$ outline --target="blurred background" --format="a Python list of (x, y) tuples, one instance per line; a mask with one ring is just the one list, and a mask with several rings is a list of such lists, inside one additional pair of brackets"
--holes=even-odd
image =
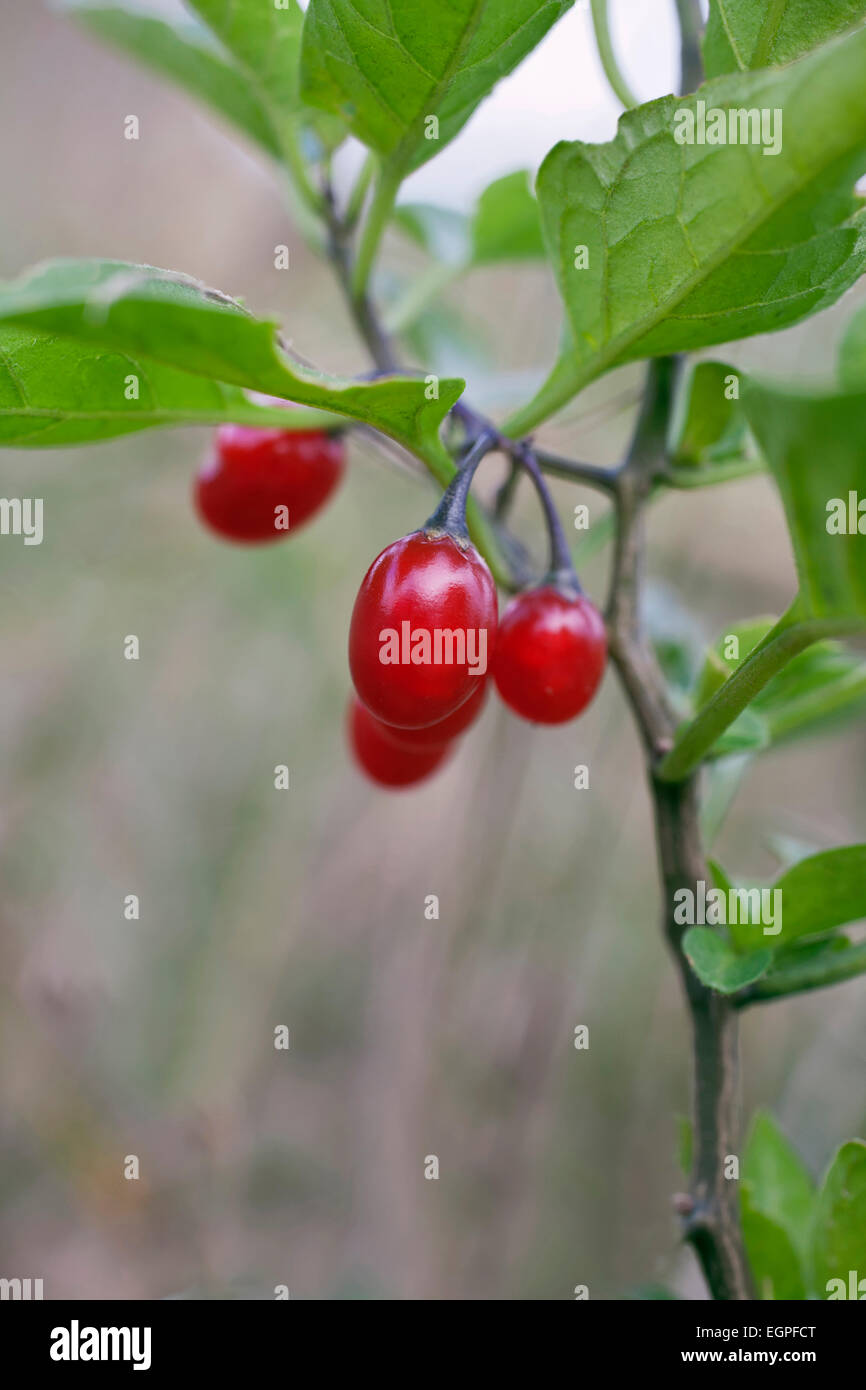
[[(444, 775), (418, 790), (391, 797), (363, 783), (345, 752), (346, 631), (357, 584), (375, 553), (429, 515), (433, 490), (359, 444), (337, 501), (296, 539), (271, 549), (234, 550), (202, 532), (190, 507), (190, 479), (209, 445), (205, 431), (149, 433), (86, 450), (0, 452), (0, 495), (44, 498), (45, 542), (2, 541), (0, 753), (0, 1275), (44, 1278), (46, 1298), (271, 1298), (278, 1283), (300, 1299), (568, 1299), (584, 1283), (593, 1298), (626, 1298), (659, 1283), (687, 1297), (705, 1296), (690, 1253), (679, 1250), (670, 1197), (680, 1186), (676, 1117), (689, 1111), (689, 1039), (674, 972), (662, 946), (651, 823), (637, 740), (613, 677), (580, 723), (536, 732), (492, 705)], [(274, 175), (188, 99), (87, 38), (51, 9), (0, 0), (0, 275), (53, 255), (109, 255), (183, 270), (280, 316), (298, 351), (324, 369), (359, 371), (367, 366), (330, 280), (294, 227)], [(651, 517), (652, 621), (700, 646), (736, 620), (786, 607), (795, 583), (780, 507), (768, 480), (666, 499)], [(609, 138), (617, 117), (592, 50), (587, 7), (580, 4), (478, 114), (461, 139), (415, 178), (406, 195), (465, 207), (496, 174), (536, 164), (557, 137)], [(743, 1108), (771, 1107), (817, 1173), (839, 1141), (863, 1131), (864, 982), (745, 1015)], [(863, 722), (766, 755), (750, 769), (715, 853), (742, 877), (775, 872), (774, 835), (822, 848), (864, 838)], [(542, 268), (476, 271), (441, 301), (436, 339), (491, 407), (525, 396), (558, 339), (558, 296)], [(546, 437), (575, 456), (613, 463), (630, 433), (641, 373), (626, 369), (592, 389)], [(613, 8), (623, 63), (644, 98), (671, 89), (674, 79), (672, 3), (624, 0)], [(858, 290), (833, 312), (783, 336), (719, 350), (725, 361), (824, 380)], [(530, 492), (519, 494), (518, 529), (537, 549), (542, 533)], [(412, 250), (395, 237), (385, 258), (396, 278), (418, 273)], [(585, 569), (588, 591), (603, 600), (608, 559), (603, 547)], [(562, 488), (563, 513), (582, 500), (600, 522), (602, 500)], [(291, 271), (273, 269), (275, 244), (290, 244)], [(274, 791), (275, 764), (291, 767), (291, 791)], [(139, 115), (141, 140), (123, 140), (123, 118)], [(123, 660), (123, 638), (139, 635), (141, 660)], [(124, 897), (140, 895), (140, 921), (124, 920)], [(578, 763), (590, 765), (590, 790), (573, 790)], [(276, 1025), (290, 1027), (290, 1051), (273, 1049)], [(425, 920), (424, 898), (439, 894), (440, 920)], [(578, 1024), (590, 1026), (589, 1051), (572, 1046)], [(436, 1154), (441, 1178), (424, 1180), (425, 1156)], [(129, 1154), (140, 1158), (140, 1181), (122, 1175)], [(499, 481), (491, 461), (480, 486)]]

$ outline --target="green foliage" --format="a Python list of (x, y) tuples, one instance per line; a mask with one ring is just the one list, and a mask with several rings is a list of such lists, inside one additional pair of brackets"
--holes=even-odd
[(255, 404), (241, 389), (204, 376), (196, 376), (153, 361), (139, 359), (27, 329), (6, 326), (0, 329), (0, 446), (46, 448), (95, 442), (162, 425), (215, 425), (225, 421), (292, 428), (318, 428), (339, 423), (334, 416), (308, 410), (289, 411)]
[(519, 171), (494, 181), (481, 195), (472, 224), (472, 262), (477, 265), (507, 261), (544, 259), (545, 251), (540, 222), (538, 205), (529, 185), (529, 175), (524, 171)]
[(855, 394), (811, 395), (776, 389), (749, 380), (742, 395), (747, 416), (781, 492), (793, 546), (799, 584), (796, 618), (866, 619), (866, 551), (860, 533), (835, 534), (828, 528), (830, 499), (844, 499), (847, 508), (849, 493), (862, 487), (862, 441), (866, 434), (866, 391)]
[(190, 22), (173, 24), (133, 7), (82, 3), (77, 0), (66, 0), (65, 6), (84, 27), (95, 36), (119, 48), (156, 73), (173, 81), (199, 99), (274, 158), (280, 158), (280, 141), (269, 114), (252, 82), (223, 56), (207, 30), (201, 25)]
[(696, 471), (706, 466), (742, 459), (747, 446), (747, 425), (738, 397), (731, 398), (732, 382), (739, 382), (739, 373), (729, 365), (714, 361), (701, 361), (692, 366), (678, 395), (668, 444), (672, 466)]
[(834, 930), (840, 926), (866, 918), (866, 845), (854, 845), (821, 852), (802, 860), (785, 871), (773, 886), (781, 891), (784, 908), (783, 932), (775, 939), (778, 946), (784, 946), (802, 937), (820, 935)]
[[(866, 845), (853, 845), (820, 852), (806, 857), (784, 870), (771, 885), (735, 884), (719, 863), (711, 863), (714, 886), (727, 895), (738, 889), (737, 918), (722, 928), (694, 926), (685, 933), (682, 946), (699, 980), (722, 994), (735, 994), (760, 980), (771, 998), (804, 986), (803, 969), (817, 984), (851, 978), (866, 971), (866, 954), (837, 933), (839, 928), (866, 918)], [(760, 891), (774, 895), (766, 899), (773, 909), (772, 931), (766, 933), (757, 913)], [(746, 895), (752, 895), (753, 907)]]
[(304, 28), (302, 54), (302, 92), (309, 104), (343, 117), (352, 133), (386, 162), (390, 178), (399, 180), (442, 150), (459, 131), (495, 84), (518, 65), (572, 4), (572, 0), (499, 0), (494, 6), (483, 0), (449, 0), (449, 4), (429, 5), (426, 0), (401, 0), (399, 7), (382, 0), (311, 0)]
[(812, 1248), (812, 1272), (813, 1290), (819, 1297), (826, 1298), (829, 1279), (841, 1279), (847, 1288), (850, 1271), (857, 1271), (862, 1278), (866, 1269), (866, 1144), (856, 1139), (841, 1145), (825, 1177), (817, 1200)]
[[(771, 1220), (786, 1234), (797, 1255), (801, 1281), (805, 1279), (804, 1267), (808, 1255), (812, 1218), (815, 1201), (815, 1186), (812, 1178), (795, 1149), (768, 1112), (759, 1111), (754, 1116), (746, 1142), (741, 1173), (742, 1193), (748, 1196), (755, 1210)], [(803, 1293), (789, 1296), (804, 1297)]]
[(279, 7), (256, 0), (187, 0), (188, 5), (197, 12), (233, 56), (240, 70), (247, 75), (268, 111), (284, 149), (293, 143), (300, 125), (309, 123), (327, 146), (338, 144), (345, 134), (344, 123), (331, 117), (326, 120), (306, 106), (300, 91), (301, 44), (304, 16), (296, 0), (287, 0)]
[[(792, 658), (755, 696), (749, 707), (731, 724), (712, 750), (712, 757), (724, 756), (736, 742), (759, 750), (782, 740), (812, 732), (830, 722), (835, 729), (839, 719), (860, 712), (866, 699), (866, 664), (834, 640), (819, 641)], [(710, 700), (776, 626), (773, 618), (761, 618), (731, 625), (708, 652), (691, 696), (694, 708), (699, 709)], [(738, 658), (726, 655), (733, 637), (738, 642)]]
[(706, 73), (709, 78), (724, 73), (789, 63), (861, 20), (866, 14), (865, 0), (710, 0), (710, 13), (703, 44), (703, 54)]
[[(595, 378), (616, 365), (644, 357), (694, 349), (787, 326), (835, 302), (862, 272), (866, 259), (863, 220), (851, 187), (866, 165), (866, 30), (861, 30), (785, 69), (718, 78), (687, 99), (664, 98), (623, 114), (614, 141), (599, 147), (578, 142), (557, 144), (542, 165), (537, 186), (545, 237), (569, 320), (570, 337), (555, 369), (532, 403), (507, 424), (516, 435), (534, 427)], [(678, 144), (673, 133), (678, 112), (695, 112), (698, 99), (711, 108), (783, 110), (783, 136), (780, 153), (767, 158), (759, 145)], [(586, 246), (589, 266), (580, 269), (575, 248)]]
[(765, 947), (741, 955), (716, 931), (708, 927), (695, 926), (688, 929), (683, 938), (683, 949), (697, 976), (704, 984), (722, 994), (729, 995), (737, 992), (760, 978), (767, 971), (772, 960), (772, 951)]
[[(749, 379), (743, 384), (743, 403), (748, 421), (779, 487), (791, 537), (800, 591), (790, 609), (754, 646), (746, 658), (678, 734), (676, 746), (661, 765), (661, 775), (676, 780), (719, 745), (721, 736), (772, 679), (816, 642), (826, 638), (857, 633), (866, 626), (866, 548), (855, 517), (853, 530), (849, 524), (849, 498), (862, 490), (862, 440), (866, 435), (866, 392), (810, 395), (764, 385)], [(816, 660), (801, 662), (795, 673), (801, 705), (798, 713), (776, 708), (780, 730), (795, 732), (798, 720), (820, 719), (859, 700), (864, 688), (862, 664), (829, 675), (826, 648)], [(847, 530), (835, 530), (837, 508), (842, 508)]]
[[(315, 374), (293, 362), (279, 345), (276, 324), (251, 317), (240, 305), (186, 277), (153, 268), (118, 262), (72, 260), (48, 262), (20, 280), (0, 287), (0, 321), (49, 335), (60, 335), (82, 345), (149, 360), (200, 377), (244, 387), (344, 415), (382, 430), (447, 474), (452, 467), (437, 434), (443, 418), (462, 390), (462, 382), (447, 379), (439, 383), (439, 400), (426, 400), (424, 380), (397, 376), (363, 383)], [(105, 369), (115, 381), (116, 363), (109, 357)]]
[(803, 1300), (806, 1296), (802, 1270), (790, 1238), (782, 1227), (755, 1207), (748, 1189), (741, 1189), (740, 1209), (743, 1237), (757, 1295), (761, 1300)]

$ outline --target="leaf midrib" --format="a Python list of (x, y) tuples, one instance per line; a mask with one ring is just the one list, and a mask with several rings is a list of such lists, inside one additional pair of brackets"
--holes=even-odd
[[(441, 101), (459, 70), (462, 59), (476, 34), (483, 13), (485, 0), (476, 0), (472, 13), (471, 22), (467, 23), (460, 41), (454, 50), (445, 71), (425, 100), (438, 111)], [(423, 107), (407, 129), (405, 134), (388, 161), (395, 170), (404, 170), (411, 161), (419, 140), (426, 118)], [(404, 51), (408, 52), (403, 44)]]

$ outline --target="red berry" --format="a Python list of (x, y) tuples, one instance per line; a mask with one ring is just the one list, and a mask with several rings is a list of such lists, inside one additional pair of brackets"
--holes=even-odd
[(401, 747), (416, 749), (429, 749), (444, 746), (465, 733), (481, 714), (487, 696), (487, 679), (478, 678), (475, 682), (476, 688), (462, 705), (445, 719), (427, 727), (418, 729), (399, 728), (377, 721), (386, 737)]
[(533, 722), (555, 725), (575, 717), (590, 703), (602, 679), (607, 651), (605, 628), (601, 614), (586, 596), (569, 594), (549, 585), (520, 594), (507, 605), (500, 624), (493, 678), (504, 701), (518, 714)]
[(348, 729), (351, 746), (357, 761), (367, 776), (379, 785), (393, 789), (413, 785), (423, 781), (445, 762), (452, 748), (449, 743), (415, 749), (400, 744), (393, 739), (386, 727), (361, 704), (357, 697), (352, 697), (348, 714)]
[[(215, 453), (201, 468), (195, 482), (195, 502), (202, 519), (221, 536), (237, 542), (258, 543), (279, 540), (292, 533), (317, 512), (338, 484), (344, 470), (345, 450), (341, 439), (320, 431), (290, 431), (229, 424), (217, 429)], [(288, 529), (284, 520), (288, 511)]]
[(381, 721), (399, 728), (424, 729), (447, 718), (474, 694), (479, 681), (483, 682), (493, 647), (497, 623), (496, 587), (485, 561), (468, 542), (459, 542), (449, 534), (417, 531), (393, 543), (376, 558), (360, 586), (351, 621), (349, 647), (350, 670), (360, 699)]

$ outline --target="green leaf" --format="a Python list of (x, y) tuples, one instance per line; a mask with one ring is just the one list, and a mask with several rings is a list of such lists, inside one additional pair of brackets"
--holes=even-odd
[(425, 0), (311, 0), (304, 28), (302, 52), (302, 92), (309, 104), (342, 116), (354, 135), (386, 161), (393, 179), (397, 180), (441, 151), (454, 138), (496, 83), (518, 66), (574, 1), (568, 0), (455, 0), (431, 5)]
[(544, 259), (545, 255), (538, 205), (530, 187), (528, 172), (518, 171), (495, 181), (481, 194), (472, 224), (472, 260), (475, 265), (491, 264), (499, 262)]
[(752, 983), (766, 973), (772, 961), (772, 951), (764, 947), (745, 955), (737, 954), (731, 945), (716, 931), (707, 927), (691, 927), (685, 933), (683, 939), (683, 949), (698, 978), (707, 986), (725, 995), (732, 994)]
[(198, 13), (247, 75), (257, 91), (284, 146), (292, 143), (299, 122), (311, 124), (326, 147), (336, 146), (347, 134), (344, 122), (324, 117), (307, 107), (300, 90), (301, 45), (304, 17), (297, 0), (284, 0), (278, 5), (272, 0), (186, 0), (187, 4)]
[(170, 79), (202, 101), (274, 158), (280, 158), (280, 140), (269, 115), (253, 83), (221, 55), (210, 34), (203, 26), (190, 22), (173, 24), (131, 7), (82, 3), (78, 0), (64, 0), (64, 5), (79, 23), (98, 38), (123, 50), (144, 66), (162, 76)]
[[(756, 694), (751, 704), (727, 730), (713, 747), (712, 756), (717, 757), (733, 750), (737, 743), (758, 749), (826, 724), (836, 730), (843, 715), (856, 713), (866, 701), (866, 664), (835, 641), (826, 640), (816, 643), (795, 657)], [(708, 652), (692, 696), (694, 707), (699, 710), (722, 686), (772, 630), (776, 620), (763, 617), (732, 625)], [(725, 654), (732, 649), (732, 637), (738, 642), (738, 657)]]
[(323, 428), (338, 422), (336, 417), (316, 411), (257, 406), (240, 388), (155, 363), (21, 328), (5, 326), (0, 331), (0, 447), (45, 448), (96, 442), (153, 427), (185, 425), (215, 425), (226, 421), (284, 428)]
[(849, 494), (862, 488), (863, 468), (862, 441), (866, 434), (866, 392), (840, 395), (803, 395), (748, 381), (744, 391), (744, 404), (750, 424), (777, 482), (785, 508), (799, 580), (798, 617), (866, 617), (866, 544), (855, 526), (853, 534), (836, 534), (829, 528), (835, 524), (834, 498), (843, 507), (847, 523)]
[[(860, 30), (787, 68), (718, 78), (684, 99), (666, 97), (625, 113), (610, 144), (558, 143), (544, 161), (536, 184), (545, 237), (570, 322), (571, 341), (536, 398), (504, 426), (512, 436), (530, 431), (608, 369), (636, 359), (694, 349), (785, 327), (835, 302), (866, 266), (865, 218), (852, 186), (866, 166), (866, 30)], [(698, 100), (709, 110), (783, 112), (780, 152), (768, 158), (758, 144), (678, 144), (674, 132), (689, 134), (682, 122), (697, 121)], [(589, 264), (576, 250), (585, 246)]]
[[(742, 1190), (748, 1193), (752, 1208), (781, 1227), (798, 1253), (798, 1262), (804, 1265), (808, 1257), (811, 1224), (815, 1201), (815, 1184), (800, 1156), (769, 1113), (760, 1110), (754, 1116), (746, 1142), (741, 1173)], [(805, 1293), (786, 1296), (805, 1297)]]
[[(794, 554), (800, 592), (789, 610), (679, 733), (674, 749), (657, 769), (663, 779), (678, 780), (705, 758), (734, 719), (785, 666), (820, 640), (861, 633), (866, 625), (866, 536), (858, 531), (861, 520), (866, 532), (866, 516), (858, 514), (863, 472), (862, 440), (866, 437), (866, 392), (804, 396), (749, 380), (744, 383), (743, 402), (748, 421), (781, 492)], [(807, 694), (816, 718), (824, 717), (838, 697), (840, 710), (861, 697), (863, 672), (852, 667), (833, 693), (831, 681), (819, 698), (819, 679)], [(773, 711), (785, 732), (784, 709)], [(812, 713), (806, 705), (800, 712), (804, 720)]]
[(866, 13), (865, 0), (710, 0), (710, 12), (703, 43), (704, 66), (708, 77), (739, 70), (775, 66), (793, 61), (861, 20)]
[(777, 948), (805, 936), (818, 936), (844, 925), (866, 918), (866, 843), (821, 852), (800, 861), (788, 869), (776, 880), (774, 887), (782, 892), (783, 930), (774, 940)]
[(791, 660), (785, 668), (767, 684), (755, 699), (753, 707), (761, 713), (771, 743), (824, 729), (838, 732), (842, 719), (863, 713), (866, 706), (866, 664), (837, 642), (819, 642)]
[(736, 398), (730, 399), (732, 378), (739, 382), (739, 373), (724, 363), (712, 361), (697, 362), (691, 369), (677, 400), (669, 444), (671, 458), (674, 466), (696, 468), (704, 464), (742, 456), (747, 434), (746, 420), (739, 402), (739, 389)]
[(439, 381), (439, 400), (427, 400), (424, 380), (398, 376), (359, 382), (317, 374), (292, 361), (279, 344), (276, 324), (251, 317), (238, 303), (190, 279), (165, 270), (119, 262), (69, 260), (43, 263), (17, 281), (0, 286), (0, 322), (74, 339), (78, 343), (157, 362), (193, 375), (210, 378), (344, 415), (383, 431), (423, 458), (438, 476), (449, 477), (454, 470), (437, 434), (442, 420), (462, 390), (462, 382), (450, 379)]
[(812, 1247), (813, 1291), (820, 1298), (828, 1298), (830, 1280), (841, 1278), (848, 1292), (850, 1271), (856, 1271), (859, 1278), (866, 1277), (866, 1144), (859, 1140), (853, 1140), (841, 1145), (825, 1177), (817, 1200)]
[[(775, 625), (776, 620), (771, 617), (759, 617), (731, 625), (707, 653), (703, 667), (698, 679), (693, 698), (695, 706), (699, 708), (709, 700)], [(728, 654), (734, 651), (738, 652), (736, 656)]]
[(802, 1300), (807, 1296), (801, 1261), (787, 1232), (777, 1223), (754, 1207), (748, 1188), (740, 1188), (740, 1208), (743, 1236), (757, 1297), (762, 1300)]
[(767, 975), (755, 986), (751, 988), (741, 1002), (748, 1003), (763, 1002), (848, 981), (863, 975), (866, 970), (866, 942), (853, 943), (843, 934), (838, 934), (820, 941), (795, 942), (790, 946), (784, 946), (774, 953), (774, 963)]

